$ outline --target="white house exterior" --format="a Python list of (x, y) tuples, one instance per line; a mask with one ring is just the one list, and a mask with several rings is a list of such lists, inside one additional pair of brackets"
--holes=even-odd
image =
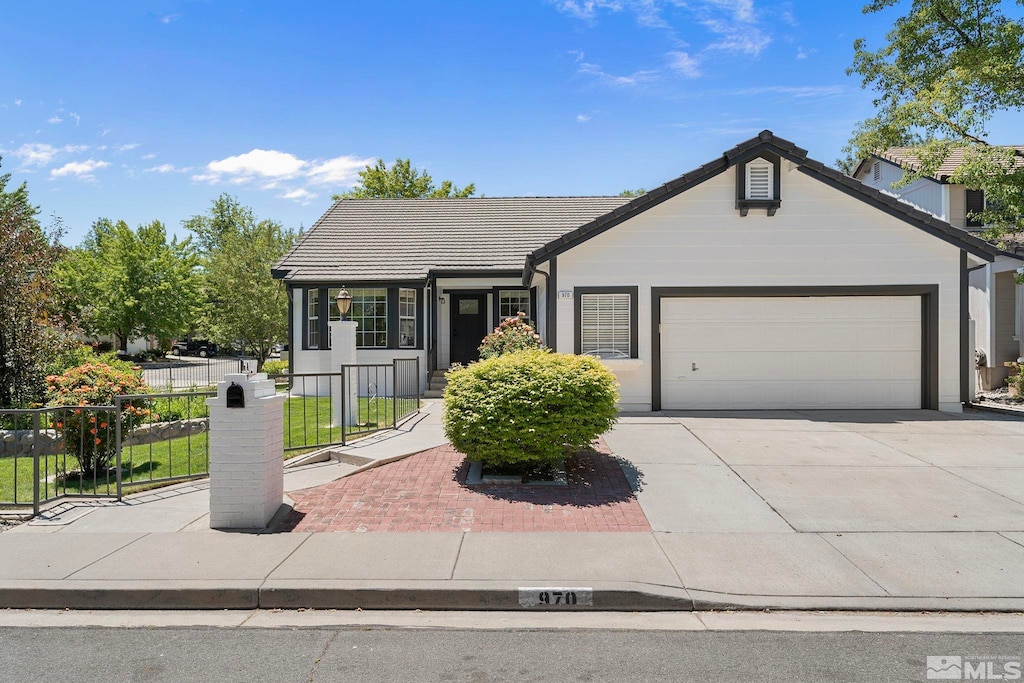
[[(1004, 364), (1024, 356), (1024, 335), (1021, 330), (1024, 317), (1024, 289), (1016, 283), (1016, 273), (1024, 264), (1024, 260), (1014, 253), (1000, 252), (993, 261), (971, 271), (969, 277), (969, 313), (974, 325), (974, 348), (977, 353), (977, 378), (980, 389), (991, 389), (1002, 385), (1011, 371)], [(932, 177), (920, 178), (905, 186), (893, 187), (902, 179), (905, 169), (916, 170), (919, 163), (912, 150), (905, 148), (893, 148), (860, 162), (853, 176), (873, 188), (892, 193), (958, 228), (977, 234), (984, 230), (984, 225), (970, 214), (983, 210), (985, 205), (984, 193), (950, 181), (950, 176), (963, 161), (963, 149), (956, 149)]]
[[(524, 308), (553, 350), (599, 355), (620, 379), (623, 410), (835, 408), (923, 408), (958, 411), (968, 396), (967, 284), (970, 268), (992, 262), (999, 252), (983, 241), (806, 157), (804, 150), (765, 131), (697, 169), (637, 198), (538, 198), (376, 201), (374, 205), (336, 203), (274, 271), (292, 292), (292, 333), (309, 341), (310, 316), (320, 322), (324, 309), (309, 307), (310, 290), (320, 297), (341, 286), (362, 292), (384, 282), (372, 296), (390, 330), (372, 341), (392, 348), (359, 349), (360, 363), (419, 353), (426, 371), (471, 359), (464, 356), (500, 318)], [(397, 296), (410, 301), (419, 297), (415, 320), (418, 348), (405, 350), (395, 335)], [(329, 354), (292, 340), (293, 372), (329, 372)], [(359, 237), (355, 225), (397, 226), (374, 242), (374, 261), (341, 245)]]

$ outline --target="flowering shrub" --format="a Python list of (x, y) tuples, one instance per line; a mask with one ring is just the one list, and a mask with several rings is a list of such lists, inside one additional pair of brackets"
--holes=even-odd
[(488, 465), (512, 465), (522, 463), (551, 463), (576, 450), (588, 448), (592, 441), (614, 424), (617, 415), (618, 385), (615, 376), (594, 357), (552, 353), (537, 349), (487, 359), (449, 372), (444, 396), (443, 421), (445, 435), (457, 450)]
[(495, 330), (485, 337), (479, 349), (480, 360), (482, 360), (524, 350), (544, 349), (544, 345), (534, 326), (523, 315), (511, 317), (501, 322)]
[(151, 412), (145, 399), (122, 402), (122, 413), (116, 416), (113, 410), (90, 410), (87, 406), (113, 406), (115, 396), (145, 394), (148, 389), (139, 369), (127, 363), (116, 361), (109, 364), (96, 362), (83, 364), (69, 369), (62, 374), (47, 376), (47, 395), (50, 406), (69, 406), (68, 410), (59, 412), (55, 426), (60, 432), (65, 444), (65, 452), (77, 458), (82, 472), (89, 477), (101, 473), (107, 468), (116, 450), (116, 425), (112, 420), (120, 419), (123, 425), (127, 422), (159, 418)]

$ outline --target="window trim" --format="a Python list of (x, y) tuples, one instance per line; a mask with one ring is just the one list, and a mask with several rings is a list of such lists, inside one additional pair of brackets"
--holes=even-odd
[(492, 287), (491, 293), (491, 302), (493, 327), (497, 327), (501, 323), (503, 319), (500, 313), (500, 293), (503, 291), (519, 291), (528, 292), (529, 297), (530, 311), (527, 317), (536, 324), (537, 298), (536, 287), (528, 287), (504, 285)]
[(574, 353), (582, 356), (582, 296), (589, 294), (628, 294), (630, 298), (630, 351), (629, 358), (634, 359), (639, 358), (639, 329), (638, 325), (639, 317), (638, 305), (639, 301), (639, 286), (601, 286), (597, 287), (574, 287), (573, 293), (574, 305)]
[[(302, 322), (302, 348), (305, 350), (319, 350), (321, 346), (320, 342), (323, 340), (323, 309), (322, 304), (323, 298), (323, 291), (321, 288), (307, 288), (302, 288), (303, 293)], [(311, 319), (309, 315), (309, 292), (314, 289), (317, 289), (317, 295), (318, 310), (317, 314), (318, 334), (317, 345), (310, 345), (309, 328), (309, 323)]]
[[(396, 290), (396, 299), (397, 321), (396, 334), (398, 335), (397, 348), (402, 349), (416, 349), (421, 337), (421, 333), (417, 326), (417, 322), (419, 317), (419, 310), (420, 290), (414, 288), (404, 287), (398, 287)], [(413, 343), (410, 345), (403, 345), (401, 341), (401, 324), (403, 320), (411, 320), (413, 321)], [(412, 292), (413, 316), (403, 316), (401, 309), (403, 292)]]
[[(350, 291), (357, 289), (383, 289), (387, 291), (387, 347), (368, 347), (356, 346), (360, 350), (396, 350), (407, 351), (424, 349), (424, 286), (421, 282), (405, 281), (377, 282), (348, 282), (344, 286)], [(305, 351), (330, 351), (329, 332), (325, 342), (325, 330), (329, 331), (330, 319), (330, 312), (328, 306), (333, 307), (335, 302), (330, 301), (327, 307), (323, 305), (331, 288), (339, 288), (344, 285), (333, 283), (323, 284), (296, 284), (291, 287), (302, 291), (303, 316), (301, 324), (302, 336), (301, 349)], [(416, 308), (416, 323), (417, 343), (415, 347), (400, 347), (398, 329), (398, 289), (411, 289), (417, 291)], [(320, 326), (320, 344), (312, 348), (308, 343), (308, 293), (312, 290), (318, 290), (321, 304), (318, 318)]]

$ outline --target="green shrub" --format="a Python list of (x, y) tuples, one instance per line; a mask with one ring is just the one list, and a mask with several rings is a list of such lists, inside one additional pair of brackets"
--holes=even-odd
[(532, 322), (521, 316), (507, 318), (503, 321), (488, 335), (484, 339), (479, 348), (480, 359), (486, 359), (520, 351), (544, 348), (542, 339), (536, 332)]
[(531, 350), (499, 356), (450, 371), (444, 396), (443, 419), (445, 434), (455, 448), (470, 458), (494, 466), (528, 463), (551, 463), (574, 451), (588, 448), (594, 439), (609, 429), (616, 421), (618, 393), (616, 377), (595, 358)]
[(269, 360), (264, 363), (262, 370), (265, 374), (272, 375), (286, 374), (288, 371), (288, 362), (281, 360)]
[[(137, 367), (122, 361), (115, 360), (113, 364), (94, 362), (68, 369), (63, 374), (47, 376), (47, 396), (49, 405), (72, 407), (58, 416), (55, 426), (61, 433), (67, 453), (77, 458), (82, 471), (87, 476), (103, 473), (116, 450), (115, 429), (106, 421), (109, 414), (89, 410), (78, 406), (113, 406), (115, 396), (147, 393), (148, 388)], [(129, 421), (157, 420), (145, 399), (122, 402), (123, 411), (119, 417), (123, 425)]]

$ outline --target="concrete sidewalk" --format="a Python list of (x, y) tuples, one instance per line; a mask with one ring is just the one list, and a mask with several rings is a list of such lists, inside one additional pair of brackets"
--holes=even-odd
[[(737, 609), (956, 611), (1024, 611), (1024, 458), (1024, 421), (980, 415), (949, 416), (923, 412), (887, 413), (776, 413), (627, 416), (605, 439), (619, 457), (653, 531), (583, 532), (225, 533), (207, 529), (203, 486), (190, 484), (136, 496), (125, 505), (94, 510), (68, 523), (34, 523), (0, 534), (0, 607), (147, 609), (255, 608), (690, 610)], [(377, 463), (443, 442), (437, 404), (430, 404), (416, 424), (351, 447)], [(330, 481), (356, 466), (327, 463), (288, 474), (291, 489)], [(569, 593), (576, 599), (570, 606), (559, 601)]]

